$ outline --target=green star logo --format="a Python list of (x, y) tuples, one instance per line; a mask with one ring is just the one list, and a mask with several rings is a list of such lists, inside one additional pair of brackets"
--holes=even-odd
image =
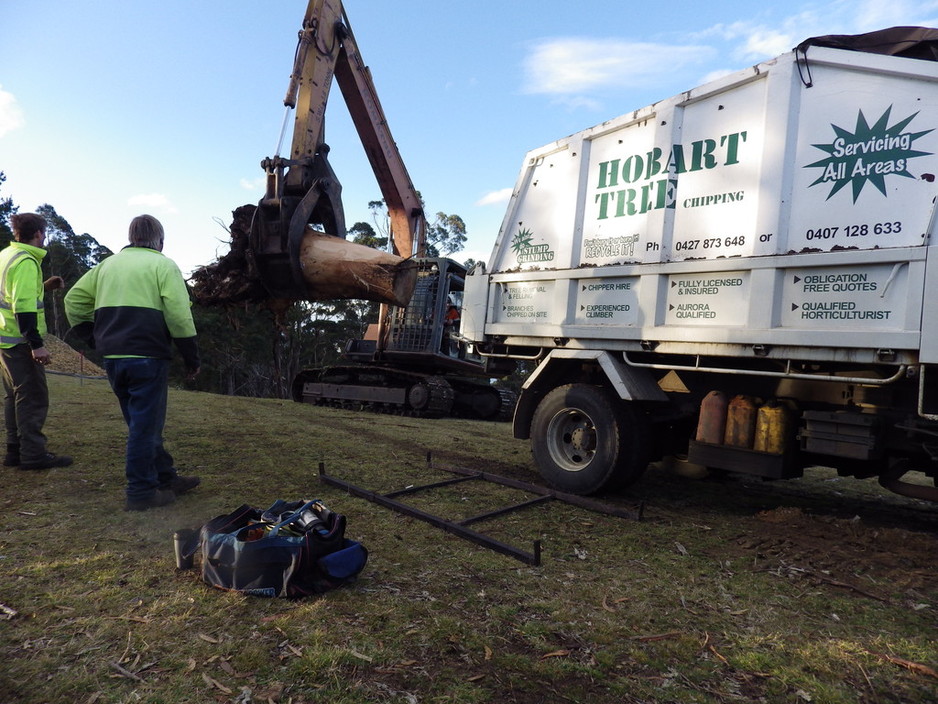
[(823, 169), (822, 173), (809, 187), (830, 183), (831, 189), (827, 197), (828, 200), (849, 184), (852, 188), (853, 203), (857, 201), (866, 183), (870, 183), (885, 196), (887, 195), (885, 181), (887, 176), (915, 178), (908, 170), (908, 163), (913, 158), (930, 155), (932, 153), (913, 149), (913, 143), (934, 129), (915, 132), (905, 130), (918, 114), (913, 114), (889, 127), (889, 123), (892, 106), (890, 106), (874, 124), (870, 125), (862, 111), (858, 111), (856, 125), (852, 132), (848, 129), (831, 124), (835, 137), (830, 144), (813, 144), (814, 147), (826, 153), (827, 157), (803, 167)]
[(518, 231), (512, 240), (511, 249), (515, 254), (519, 254), (524, 250), (532, 246), (533, 242), (533, 232), (526, 228)]

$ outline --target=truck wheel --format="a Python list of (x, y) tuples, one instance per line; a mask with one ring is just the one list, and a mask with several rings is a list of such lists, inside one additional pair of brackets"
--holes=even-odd
[(646, 450), (648, 430), (643, 421), (628, 404), (624, 403), (605, 388), (586, 384), (571, 384), (555, 388), (542, 399), (535, 412), (531, 426), (532, 454), (543, 478), (557, 490), (580, 495), (591, 494), (611, 485), (622, 486), (633, 482), (639, 478), (647, 465), (648, 457)]

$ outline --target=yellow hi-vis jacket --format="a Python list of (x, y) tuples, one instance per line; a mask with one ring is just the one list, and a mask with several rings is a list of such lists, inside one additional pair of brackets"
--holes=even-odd
[(41, 336), (47, 331), (43, 304), (44, 288), (41, 267), (41, 261), (48, 252), (44, 249), (13, 240), (9, 246), (0, 251), (0, 324), (0, 348), (9, 348), (27, 341), (15, 316), (19, 313), (36, 313), (39, 340), (33, 339), (32, 347), (41, 346)]

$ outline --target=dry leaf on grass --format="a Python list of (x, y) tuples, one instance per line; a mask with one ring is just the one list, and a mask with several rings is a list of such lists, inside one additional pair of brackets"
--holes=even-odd
[(202, 673), (202, 678), (205, 683), (211, 687), (217, 688), (220, 691), (226, 694), (232, 694), (233, 691), (205, 673)]
[(632, 636), (630, 640), (647, 641), (654, 641), (674, 638), (683, 635), (683, 633), (679, 631), (675, 631), (666, 633), (647, 635)]
[(928, 666), (901, 658), (882, 653), (871, 651), (867, 651), (872, 654), (894, 664), (898, 665), (918, 674), (929, 676), (938, 679), (938, 671)]
[(571, 651), (562, 649), (563, 650), (558, 650), (542, 655), (541, 659), (556, 657), (564, 657), (569, 655)]
[(125, 668), (118, 663), (112, 661), (111, 665), (119, 674), (119, 676), (134, 680), (140, 682), (144, 680), (136, 674)]
[[(606, 596), (604, 596), (602, 602), (602, 607), (606, 610), (614, 613), (616, 610), (609, 603)], [(615, 599), (614, 599), (612, 603), (617, 605), (624, 602), (628, 601), (631, 597), (620, 597)]]

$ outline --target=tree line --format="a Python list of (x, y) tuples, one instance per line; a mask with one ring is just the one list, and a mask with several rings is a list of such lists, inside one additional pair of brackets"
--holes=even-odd
[[(191, 389), (223, 394), (259, 397), (290, 398), (292, 381), (301, 370), (326, 366), (339, 361), (347, 340), (361, 338), (369, 324), (377, 321), (378, 305), (357, 299), (318, 302), (298, 301), (278, 320), (264, 307), (255, 305), (221, 308), (193, 304), (193, 314), (198, 334), (202, 362), (201, 373), (194, 382), (185, 382), (185, 371), (178, 356), (172, 361), (171, 376), (173, 383)], [(45, 204), (36, 209), (47, 221), (47, 254), (42, 263), (44, 278), (57, 274), (65, 280), (65, 289), (47, 292), (44, 301), (49, 332), (70, 344), (99, 365), (100, 357), (75, 336), (70, 335), (63, 303), (64, 294), (86, 272), (114, 252), (86, 233), (78, 234), (51, 205)], [(439, 212), (428, 226), (428, 256), (448, 256), (462, 248), (466, 240), (466, 226), (460, 217)], [(375, 224), (360, 221), (349, 228), (348, 237), (356, 243), (383, 249), (388, 245), (389, 229), (384, 202), (376, 199), (368, 204)], [(1, 192), (7, 176), (0, 170), (0, 248), (6, 247), (13, 238), (9, 218), (20, 209)]]

